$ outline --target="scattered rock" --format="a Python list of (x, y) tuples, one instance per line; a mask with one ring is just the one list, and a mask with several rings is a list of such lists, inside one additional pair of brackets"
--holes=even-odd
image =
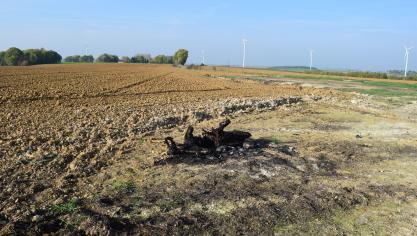
[(276, 143), (272, 142), (268, 144), (268, 147), (271, 148), (277, 148), (280, 146)]
[(31, 220), (31, 221), (35, 223), (40, 221), (41, 220), (41, 216), (39, 215), (34, 215)]
[(227, 147), (225, 146), (219, 146), (221, 147), (217, 147), (216, 150), (217, 153), (222, 153), (227, 152)]
[(255, 143), (252, 141), (247, 141), (243, 143), (243, 148), (248, 149), (252, 149), (256, 147)]
[(291, 156), (295, 156), (297, 153), (296, 149), (294, 148), (296, 147), (287, 146), (289, 145), (286, 145), (279, 147), (279, 150), (283, 153)]
[(191, 112), (190, 114), (190, 118), (192, 122), (200, 122), (205, 120), (209, 120), (213, 118), (214, 117), (210, 114), (206, 112), (202, 111), (194, 111), (196, 112)]

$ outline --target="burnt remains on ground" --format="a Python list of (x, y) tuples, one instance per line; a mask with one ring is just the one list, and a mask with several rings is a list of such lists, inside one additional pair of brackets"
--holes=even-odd
[(188, 157), (192, 156), (200, 158), (209, 155), (214, 155), (218, 156), (231, 149), (242, 148), (245, 141), (251, 137), (251, 134), (247, 132), (234, 130), (235, 131), (227, 131), (223, 130), (232, 122), (228, 119), (220, 122), (217, 128), (205, 129), (202, 130), (203, 132), (202, 136), (196, 136), (193, 134), (194, 130), (193, 126), (189, 126), (185, 134), (183, 144), (177, 144), (172, 137), (165, 138), (165, 143), (167, 146), (169, 159), (177, 159), (183, 157)]

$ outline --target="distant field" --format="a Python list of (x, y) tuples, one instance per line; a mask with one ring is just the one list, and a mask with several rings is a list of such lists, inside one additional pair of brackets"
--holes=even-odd
[[(370, 95), (374, 95), (388, 97), (417, 97), (417, 81), (407, 80), (378, 79), (374, 78), (366, 78), (343, 76), (325, 75), (321, 75), (298, 72), (258, 70), (246, 70), (240, 75), (229, 76), (228, 78), (238, 79), (243, 78), (252, 80), (263, 81), (288, 82), (292, 81), (295, 83), (310, 83), (326, 85), (328, 87), (338, 89), (347, 92), (356, 92)], [(236, 68), (232, 70), (236, 72), (240, 70)]]

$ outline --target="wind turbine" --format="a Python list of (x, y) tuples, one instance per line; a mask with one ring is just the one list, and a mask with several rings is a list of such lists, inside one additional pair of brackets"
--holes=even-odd
[(245, 39), (242, 39), (243, 45), (243, 61), (242, 68), (245, 68), (246, 54), (246, 43), (249, 41)]
[(312, 48), (310, 51), (310, 71), (312, 71), (313, 64), (313, 60), (314, 52), (315, 52)]
[(202, 64), (205, 65), (205, 50), (202, 50)]
[(405, 52), (405, 70), (404, 77), (407, 78), (408, 69), (409, 55), (410, 51), (414, 48), (412, 47), (410, 47), (404, 46)]

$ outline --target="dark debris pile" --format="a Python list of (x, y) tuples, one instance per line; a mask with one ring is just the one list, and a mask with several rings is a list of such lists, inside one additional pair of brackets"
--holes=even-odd
[(189, 126), (185, 134), (183, 144), (177, 144), (171, 136), (164, 139), (168, 149), (167, 153), (170, 158), (173, 158), (181, 156), (192, 156), (201, 157), (207, 155), (220, 154), (228, 151), (237, 149), (242, 148), (246, 140), (250, 138), (251, 134), (247, 132), (234, 130), (235, 131), (227, 131), (223, 130), (232, 122), (228, 119), (220, 122), (217, 128), (203, 129), (203, 133), (202, 136), (196, 136), (193, 134), (194, 130), (193, 126)]

